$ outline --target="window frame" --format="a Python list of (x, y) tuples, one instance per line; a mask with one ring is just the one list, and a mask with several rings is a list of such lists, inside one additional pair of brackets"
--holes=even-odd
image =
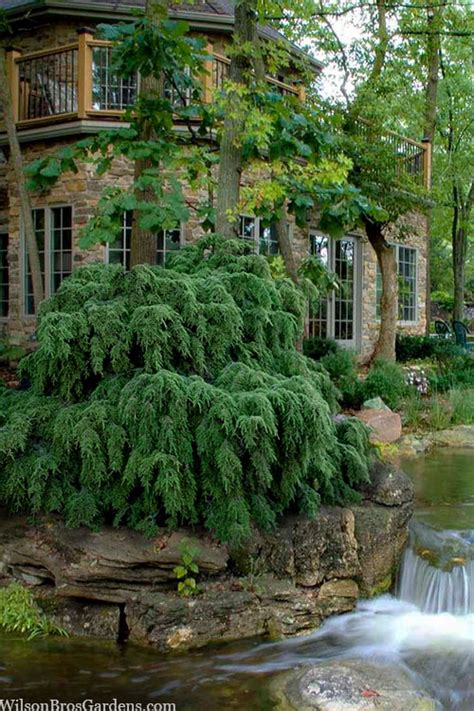
[[(44, 295), (45, 300), (57, 292), (53, 290), (53, 276), (55, 272), (52, 263), (55, 250), (52, 249), (52, 227), (53, 223), (52, 218), (52, 213), (54, 209), (60, 209), (69, 208), (71, 212), (71, 271), (67, 276), (74, 271), (75, 241), (74, 236), (74, 205), (66, 203), (58, 203), (49, 205), (32, 207), (32, 212), (42, 210), (44, 213)], [(28, 312), (28, 296), (27, 283), (29, 267), (28, 263), (26, 239), (25, 238), (24, 227), (22, 227), (21, 242), (21, 310), (24, 317), (29, 318), (36, 318), (37, 314), (35, 310), (32, 314)]]
[[(414, 320), (400, 318), (400, 299), (398, 305), (397, 324), (403, 327), (416, 325), (419, 321), (419, 309), (418, 302), (419, 290), (418, 286), (419, 266), (419, 251), (418, 247), (406, 244), (396, 243), (391, 243), (395, 250), (397, 269), (397, 281), (400, 277), (399, 268), (399, 248), (411, 250), (414, 254), (414, 268), (415, 272), (414, 279), (414, 291), (413, 295), (414, 305)], [(381, 291), (378, 287), (378, 281), (381, 276), (380, 268), (377, 259), (376, 264), (376, 293), (375, 314), (376, 322), (380, 324), (381, 316), (379, 312), (379, 307), (381, 296)]]
[[(104, 264), (121, 264), (127, 270), (127, 266), (121, 262), (110, 262), (109, 258), (111, 245), (116, 243), (107, 242), (104, 252)], [(180, 231), (179, 249), (183, 248), (185, 245), (185, 238), (184, 227), (185, 223), (181, 222), (175, 229)], [(114, 251), (119, 251), (125, 256), (130, 253), (130, 248), (127, 249), (125, 243), (120, 249), (116, 248)], [(163, 252), (164, 256), (163, 266), (165, 264), (167, 251), (165, 247), (162, 251), (157, 248), (157, 252)], [(124, 211), (124, 219), (122, 225), (122, 230), (127, 227), (125, 221), (125, 216), (127, 212), (133, 213), (133, 211)], [(165, 232), (170, 232), (175, 230), (162, 230)], [(129, 228), (131, 235), (132, 223)], [(166, 245), (166, 236), (163, 244)], [(124, 234), (122, 231), (122, 239), (124, 238)], [(157, 261), (156, 265), (161, 266)], [(178, 250), (172, 250), (175, 251), (180, 251)]]
[[(261, 217), (256, 217), (245, 212), (244, 214), (239, 214), (238, 218), (239, 222), (239, 238), (249, 243), (254, 243), (255, 249), (254, 253), (260, 256), (270, 257), (274, 257), (281, 254), (277, 240), (271, 240), (267, 243), (269, 244), (273, 242), (277, 245), (277, 252), (274, 254), (264, 253), (260, 251), (263, 230), (268, 229), (263, 226), (263, 221)], [(249, 238), (243, 235), (242, 224), (242, 220), (251, 220), (254, 222), (253, 237)], [(293, 239), (293, 223), (288, 222), (288, 235), (291, 242)], [(267, 228), (271, 230), (271, 226)]]
[(5, 301), (1, 301), (0, 303), (6, 303), (7, 308), (6, 315), (2, 315), (0, 311), (0, 322), (5, 322), (9, 319), (10, 303), (10, 280), (9, 257), (9, 244), (10, 238), (9, 231), (5, 228), (0, 230), (0, 240), (5, 237), (6, 239), (6, 249), (4, 250), (6, 257), (6, 262), (7, 282), (0, 282), (0, 286), (7, 286), (7, 298)]

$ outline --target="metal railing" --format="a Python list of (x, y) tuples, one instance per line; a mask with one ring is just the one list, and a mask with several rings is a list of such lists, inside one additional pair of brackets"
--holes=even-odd
[(78, 74), (78, 46), (59, 48), (52, 52), (30, 55), (17, 61), (18, 84), (17, 91), (17, 104), (18, 120), (22, 121), (72, 113), (77, 112)]

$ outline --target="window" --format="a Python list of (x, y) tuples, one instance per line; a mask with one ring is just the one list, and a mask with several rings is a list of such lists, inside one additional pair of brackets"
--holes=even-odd
[(125, 77), (118, 76), (113, 70), (112, 51), (112, 47), (93, 47), (93, 72), (92, 105), (95, 110), (117, 110), (121, 111), (134, 104), (136, 100), (138, 87), (138, 79), (136, 74)]
[(173, 108), (182, 108), (189, 105), (191, 103), (192, 95), (192, 87), (187, 84), (186, 77), (190, 77), (190, 72), (189, 67), (185, 67), (184, 76), (176, 76), (174, 83), (167, 80), (164, 81), (164, 96), (170, 103)]
[(4, 233), (0, 233), (0, 318), (4, 318), (8, 317), (9, 305), (9, 276), (8, 253), (8, 234)]
[[(255, 252), (261, 255), (268, 256), (273, 256), (279, 254), (279, 248), (275, 225), (264, 227), (261, 219), (248, 216), (240, 216), (239, 236), (243, 239), (253, 243)], [(288, 224), (289, 233), (291, 228)]]
[(328, 294), (326, 298), (321, 298), (316, 308), (311, 308), (308, 320), (308, 335), (323, 338), (330, 338), (348, 346), (357, 347), (358, 306), (356, 297), (360, 289), (360, 274), (358, 268), (358, 244), (356, 238), (349, 235), (336, 240), (315, 231), (310, 233), (310, 253), (318, 257), (321, 262), (337, 277), (339, 287)]
[[(45, 294), (45, 298), (55, 293), (65, 277), (71, 274), (72, 270), (72, 207), (68, 206), (34, 209), (32, 213), (33, 221), (38, 247)], [(35, 314), (33, 292), (33, 288), (26, 244), (24, 250), (25, 298), (25, 314), (30, 315)]]
[[(116, 263), (121, 264), (128, 270), (130, 265), (131, 238), (133, 219), (133, 211), (126, 211), (123, 218), (122, 233), (120, 239), (108, 246), (106, 258), (108, 263), (112, 264)], [(181, 248), (183, 242), (182, 235), (182, 229), (179, 227), (172, 230), (163, 230), (158, 233), (157, 238), (157, 264), (164, 265), (168, 254)]]
[[(416, 303), (417, 287), (417, 252), (415, 248), (395, 244), (398, 275), (398, 286), (399, 290), (398, 299), (398, 319), (402, 322), (416, 322), (417, 318), (417, 307)], [(381, 316), (382, 277), (379, 265), (377, 263), (376, 286), (376, 316), (379, 320)]]

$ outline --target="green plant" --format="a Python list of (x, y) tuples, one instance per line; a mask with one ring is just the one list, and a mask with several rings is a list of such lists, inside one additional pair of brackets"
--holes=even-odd
[(12, 361), (18, 361), (26, 355), (26, 350), (20, 346), (14, 345), (10, 343), (6, 340), (2, 339), (0, 342), (0, 363), (8, 363)]
[(196, 557), (199, 553), (199, 548), (195, 546), (188, 539), (183, 538), (178, 547), (181, 554), (181, 564), (175, 567), (173, 571), (178, 581), (178, 593), (184, 597), (188, 597), (197, 594), (199, 591), (196, 580), (195, 575), (199, 574), (199, 567), (195, 561)]
[(428, 421), (430, 429), (437, 431), (445, 429), (450, 425), (452, 417), (452, 407), (449, 401), (439, 396), (432, 397), (428, 411)]
[(422, 398), (418, 393), (414, 393), (403, 402), (403, 424), (408, 427), (415, 429), (419, 428), (423, 421), (423, 417), (425, 410), (425, 404)]
[(0, 626), (7, 632), (27, 634), (29, 639), (39, 636), (52, 635), (64, 635), (68, 634), (61, 628), (50, 621), (40, 609), (36, 603), (30, 591), (18, 583), (12, 583), (4, 588), (0, 588)]
[(452, 424), (474, 424), (474, 390), (466, 390), (454, 389), (449, 392), (449, 400), (452, 410)]
[(154, 536), (158, 526), (203, 525), (222, 540), (239, 540), (250, 535), (252, 522), (264, 529), (272, 528), (284, 511), (303, 512), (314, 517), (321, 502), (342, 503), (356, 495), (357, 488), (368, 476), (369, 456), (366, 432), (358, 421), (353, 422), (349, 439), (347, 427), (334, 422), (337, 392), (322, 366), (298, 352), (295, 345), (303, 329), (306, 301), (304, 293), (288, 279), (272, 279), (266, 258), (242, 253), (242, 242), (209, 237), (179, 252), (166, 268), (141, 265), (126, 274), (119, 266), (93, 265), (78, 269), (40, 309), (37, 350), (22, 361), (21, 369), (33, 386), (24, 392), (0, 390), (0, 502), (14, 512), (62, 512), (68, 526), (126, 525)]
[(304, 340), (303, 345), (303, 351), (306, 356), (315, 360), (319, 360), (323, 357), (331, 353), (335, 353), (342, 349), (340, 347), (335, 340), (318, 337), (311, 337)]
[(405, 381), (405, 375), (401, 366), (395, 363), (381, 360), (376, 360), (370, 369), (363, 385), (364, 400), (375, 397), (381, 397), (388, 406), (393, 409), (397, 409), (402, 399), (408, 392), (408, 388)]

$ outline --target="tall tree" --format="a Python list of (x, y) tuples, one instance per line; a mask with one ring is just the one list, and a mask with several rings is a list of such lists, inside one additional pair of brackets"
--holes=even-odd
[(10, 90), (10, 84), (6, 66), (5, 50), (0, 48), (0, 104), (7, 134), (10, 154), (10, 166), (14, 174), (19, 199), (22, 228), (27, 250), (32, 283), (34, 304), (36, 312), (44, 298), (44, 287), (38, 247), (33, 221), (30, 196), (24, 171), (22, 152), (18, 138)]

